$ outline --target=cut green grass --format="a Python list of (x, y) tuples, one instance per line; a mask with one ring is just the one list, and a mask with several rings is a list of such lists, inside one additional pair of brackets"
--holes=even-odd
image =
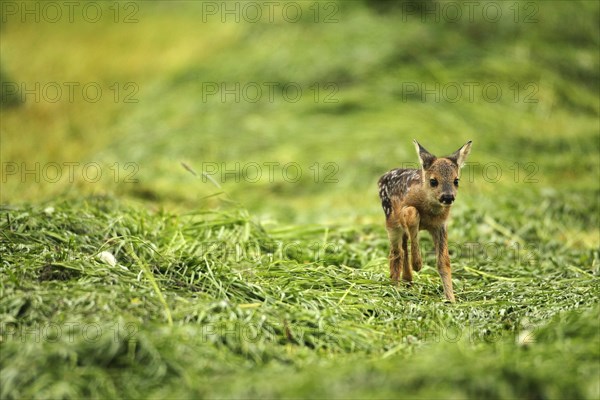
[[(148, 211), (100, 198), (82, 202), (71, 200), (31, 207), (5, 208), (2, 213), (2, 253), (0, 314), (2, 318), (2, 397), (155, 397), (168, 396), (253, 397), (306, 396), (346, 397), (355, 392), (366, 397), (386, 397), (402, 388), (412, 396), (450, 395), (468, 398), (485, 394), (493, 397), (570, 396), (593, 399), (597, 392), (597, 320), (600, 276), (597, 251), (568, 249), (544, 236), (528, 237), (539, 245), (520, 258), (509, 240), (494, 242), (495, 255), (456, 251), (453, 258), (457, 305), (445, 304), (431, 255), (426, 255), (424, 268), (412, 288), (391, 286), (386, 271), (386, 244), (382, 227), (345, 228), (341, 227), (265, 229), (241, 209), (228, 212), (195, 212), (182, 215)], [(455, 214), (455, 223), (464, 226), (453, 235), (456, 242), (469, 243), (470, 230), (486, 229), (487, 223), (481, 214)], [(561, 380), (557, 371), (565, 362), (583, 372)], [(114, 255), (118, 264), (111, 265), (97, 256), (104, 250)], [(504, 236), (519, 227), (508, 225), (501, 232)], [(232, 385), (223, 384), (232, 373), (237, 377)]]

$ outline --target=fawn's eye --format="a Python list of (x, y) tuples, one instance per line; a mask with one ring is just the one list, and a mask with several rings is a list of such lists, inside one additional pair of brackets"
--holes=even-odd
[(457, 188), (459, 185), (459, 180), (457, 177), (454, 181), (454, 184)]
[(436, 187), (438, 186), (438, 182), (437, 179), (433, 178), (431, 180), (430, 178), (430, 183), (431, 187)]

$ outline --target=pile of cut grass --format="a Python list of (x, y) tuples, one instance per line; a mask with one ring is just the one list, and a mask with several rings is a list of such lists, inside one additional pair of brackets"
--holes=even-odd
[[(565, 397), (593, 398), (598, 396), (598, 250), (569, 247), (549, 237), (565, 221), (536, 219), (525, 229), (509, 219), (502, 227), (483, 214), (456, 211), (453, 241), (466, 244), (479, 232), (487, 230), (498, 254), (476, 262), (458, 246), (453, 254), (454, 280), (459, 304), (445, 305), (426, 237), (423, 242), (426, 265), (412, 288), (390, 286), (386, 271), (386, 240), (382, 227), (261, 226), (243, 209), (192, 212), (179, 215), (121, 203), (108, 197), (83, 200), (64, 200), (36, 206), (3, 207), (1, 218), (0, 316), (2, 321), (0, 365), (2, 398), (157, 397), (263, 397), (267, 396), (384, 397), (400, 393), (417, 396)], [(524, 258), (515, 258), (514, 239), (540, 243), (536, 250), (522, 249)], [(552, 213), (551, 202), (548, 209), (519, 209), (522, 214)], [(115, 266), (103, 251), (116, 258)]]

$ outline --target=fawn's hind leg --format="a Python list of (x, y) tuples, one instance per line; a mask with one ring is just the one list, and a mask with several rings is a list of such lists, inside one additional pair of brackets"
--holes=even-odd
[(412, 270), (411, 266), (409, 262), (408, 249), (408, 235), (405, 233), (403, 233), (402, 240), (403, 257), (402, 272), (402, 279), (408, 283), (412, 283)]
[(405, 253), (402, 247), (407, 246), (403, 242), (403, 233), (400, 227), (395, 227), (387, 226), (388, 237), (390, 241), (389, 263), (390, 269), (390, 277), (393, 283), (397, 283), (400, 277), (400, 272), (403, 267), (405, 259)]
[(419, 245), (419, 239), (418, 235), (420, 222), (420, 217), (419, 213), (415, 207), (405, 207), (402, 211), (402, 216), (403, 226), (410, 236), (412, 267), (416, 272), (420, 271), (422, 266), (422, 262)]

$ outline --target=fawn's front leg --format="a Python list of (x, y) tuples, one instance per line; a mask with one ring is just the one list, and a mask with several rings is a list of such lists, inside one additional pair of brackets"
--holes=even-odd
[(419, 245), (419, 239), (418, 235), (420, 222), (420, 215), (418, 211), (415, 207), (410, 206), (402, 209), (402, 220), (405, 231), (410, 234), (411, 249), (412, 269), (417, 272), (421, 270), (422, 262)]
[(387, 228), (388, 236), (390, 243), (389, 261), (390, 273), (390, 277), (394, 284), (398, 283), (400, 276), (400, 272), (403, 267), (405, 259), (405, 255), (403, 249), (403, 234), (402, 230), (398, 227), (388, 226)]
[(435, 246), (436, 252), (438, 272), (441, 278), (446, 299), (451, 302), (455, 302), (452, 285), (450, 259), (448, 254), (447, 233), (446, 226), (443, 225), (431, 232)]

